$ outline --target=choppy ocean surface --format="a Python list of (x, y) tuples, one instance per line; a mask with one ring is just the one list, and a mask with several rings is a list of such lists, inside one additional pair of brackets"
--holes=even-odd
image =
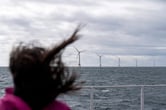
[[(106, 67), (99, 69), (101, 68), (93, 67), (82, 67), (81, 69), (77, 68), (73, 69), (77, 71), (80, 73), (80, 79), (86, 81), (85, 86), (103, 86), (124, 85), (151, 85), (166, 84), (166, 67), (136, 67), (138, 68), (132, 67)], [(141, 91), (140, 87), (126, 87), (124, 88), (95, 88), (93, 91), (93, 109), (96, 110), (140, 110), (140, 91)], [(166, 110), (166, 87), (145, 87), (144, 90), (144, 110)], [(60, 96), (58, 100), (63, 100), (74, 110), (89, 110), (90, 108), (90, 99), (91, 89), (87, 88), (83, 88), (80, 92), (77, 92), (73, 94)], [(4, 89), (5, 87), (12, 86), (12, 80), (8, 70), (8, 68), (0, 67), (0, 95), (1, 97), (4, 93)]]

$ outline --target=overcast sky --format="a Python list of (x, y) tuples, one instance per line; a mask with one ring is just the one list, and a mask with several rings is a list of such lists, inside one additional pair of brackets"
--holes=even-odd
[(34, 41), (40, 42), (44, 46), (50, 46), (57, 43), (70, 36), (75, 28), (79, 23), (86, 24), (86, 26), (82, 29), (80, 33), (83, 37), (78, 41), (66, 49), (64, 55), (64, 60), (68, 66), (74, 66), (78, 65), (78, 58), (77, 53), (73, 46), (81, 50), (87, 50), (81, 54), (81, 66), (99, 66), (99, 58), (96, 54), (102, 55), (102, 66), (117, 66), (119, 57), (121, 61), (121, 66), (136, 66), (136, 58), (137, 60), (138, 66), (165, 66), (166, 64), (166, 13), (166, 0), (97, 0), (0, 0), (0, 65), (3, 66), (8, 66), (8, 61), (10, 52), (12, 47), (21, 41), (25, 42)]

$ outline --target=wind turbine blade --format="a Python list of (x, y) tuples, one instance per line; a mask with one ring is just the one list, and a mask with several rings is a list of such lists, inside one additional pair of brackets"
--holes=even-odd
[(74, 47), (77, 52), (81, 52), (75, 47)]
[(99, 54), (95, 52), (96, 55), (99, 56)]
[(81, 51), (79, 52), (81, 53), (86, 51), (87, 50), (83, 50)]
[(104, 55), (98, 55), (100, 54), (96, 53), (97, 56), (102, 57)]

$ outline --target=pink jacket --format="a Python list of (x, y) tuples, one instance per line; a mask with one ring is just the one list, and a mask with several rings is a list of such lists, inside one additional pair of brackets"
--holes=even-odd
[[(5, 92), (6, 92), (5, 96), (3, 96), (0, 100), (0, 110), (31, 110), (31, 108), (20, 98), (14, 95), (13, 94), (13, 89), (11, 88), (7, 88)], [(50, 104), (45, 108), (42, 110), (70, 110), (70, 108), (65, 104), (59, 101), (54, 101), (54, 102)]]

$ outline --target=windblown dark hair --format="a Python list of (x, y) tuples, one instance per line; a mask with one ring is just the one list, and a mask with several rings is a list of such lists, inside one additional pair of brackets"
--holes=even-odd
[(44, 48), (39, 46), (27, 45), (23, 45), (21, 44), (13, 49), (10, 55), (10, 63), (9, 67), (13, 77), (14, 85), (14, 89), (15, 95), (19, 96), (20, 97), (28, 103), (32, 108), (36, 110), (45, 106), (52, 101), (59, 95), (70, 91), (79, 90), (81, 87), (81, 82), (77, 82), (76, 79), (77, 79), (77, 75), (75, 72), (71, 73), (62, 61), (62, 54), (64, 49), (70, 44), (76, 41), (79, 37), (78, 33), (80, 29), (79, 26), (68, 39), (53, 47), (49, 49)]

